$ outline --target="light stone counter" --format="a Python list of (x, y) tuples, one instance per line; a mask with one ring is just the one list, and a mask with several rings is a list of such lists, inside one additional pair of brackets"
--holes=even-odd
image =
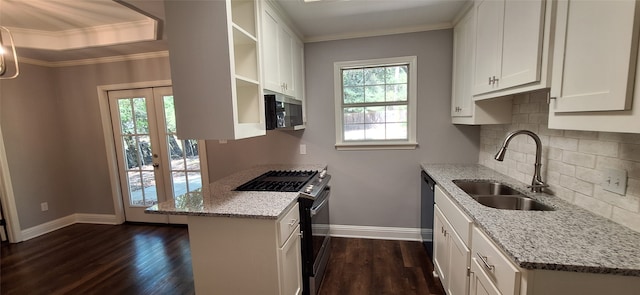
[(233, 191), (236, 187), (270, 170), (306, 170), (321, 171), (327, 167), (322, 164), (304, 164), (302, 165), (262, 165), (230, 175), (204, 187), (200, 190), (179, 196), (174, 199), (158, 204), (146, 209), (144, 213), (157, 214), (202, 216), (233, 217), (267, 219), (276, 219), (285, 211), (296, 203), (299, 194), (295, 192), (259, 192)]
[[(523, 183), (483, 166), (470, 164), (421, 164), (422, 169), (430, 175), (443, 190), (447, 192), (474, 221), (516, 264), (525, 269), (539, 269), (632, 276), (640, 276), (640, 233), (634, 231), (555, 197), (542, 193), (531, 193)], [(488, 179), (506, 183), (530, 197), (553, 207), (556, 211), (523, 211), (495, 209), (481, 205), (453, 183), (453, 179)]]

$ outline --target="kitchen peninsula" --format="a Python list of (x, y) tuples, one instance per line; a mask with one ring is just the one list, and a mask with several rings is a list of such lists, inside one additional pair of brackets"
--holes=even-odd
[(308, 165), (264, 165), (238, 172), (214, 182), (198, 191), (192, 192), (148, 208), (145, 212), (153, 214), (186, 215), (190, 241), (195, 288), (197, 294), (298, 294), (302, 292), (301, 277), (300, 236), (298, 202), (299, 192), (273, 192), (233, 191), (236, 187), (270, 170), (305, 170), (320, 171), (325, 169), (327, 165), (317, 164)]

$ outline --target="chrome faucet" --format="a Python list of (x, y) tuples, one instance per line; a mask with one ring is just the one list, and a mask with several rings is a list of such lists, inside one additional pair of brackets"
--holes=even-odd
[(540, 169), (541, 171), (541, 152), (542, 146), (540, 138), (536, 134), (531, 131), (527, 130), (517, 130), (508, 134), (505, 139), (501, 147), (497, 153), (494, 158), (499, 161), (503, 161), (507, 148), (511, 139), (517, 135), (522, 134), (528, 135), (533, 138), (536, 144), (536, 151), (535, 168), (533, 178), (530, 187), (532, 192), (542, 192), (544, 188), (549, 186), (542, 181)]

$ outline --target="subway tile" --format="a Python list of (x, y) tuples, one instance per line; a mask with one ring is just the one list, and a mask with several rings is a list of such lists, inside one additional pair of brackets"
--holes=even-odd
[(596, 162), (596, 156), (594, 155), (587, 154), (569, 151), (565, 151), (563, 154), (563, 158), (562, 161), (568, 164), (590, 168), (595, 168)]
[(512, 114), (515, 114), (524, 113), (520, 111), (520, 105), (518, 104), (513, 104), (512, 107)]
[[(526, 122), (518, 125), (520, 130), (527, 130), (531, 131), (535, 133), (538, 133), (538, 129), (539, 125), (537, 124), (530, 124), (527, 122)], [(520, 134), (519, 136), (521, 136)]]
[(615, 142), (608, 142), (604, 141), (592, 140), (581, 139), (579, 142), (578, 151), (593, 154), (606, 156), (613, 157), (618, 157), (618, 152), (619, 144)]
[(614, 207), (612, 214), (612, 220), (630, 228), (633, 230), (640, 232), (640, 214), (628, 211), (620, 208)]
[(534, 102), (547, 104), (547, 102), (548, 90), (544, 90), (540, 91), (536, 91), (529, 94), (530, 102)]
[(585, 181), (580, 180), (574, 177), (563, 175), (561, 174), (560, 181), (561, 186), (579, 193), (589, 196), (593, 196), (594, 185)]
[(552, 185), (549, 189), (552, 194), (568, 202), (573, 203), (575, 192), (572, 190), (565, 188), (561, 186)]
[(564, 136), (567, 137), (582, 139), (598, 139), (598, 132), (592, 131), (583, 131), (571, 130), (567, 130), (564, 132)]
[(530, 102), (528, 103), (520, 104), (519, 107), (520, 111), (518, 112), (522, 113), (526, 113), (529, 114), (534, 113), (538, 113), (540, 110), (539, 103), (535, 102)]
[(534, 169), (533, 165), (526, 163), (521, 162), (517, 164), (517, 171), (518, 171), (524, 174), (532, 174), (533, 169)]
[(529, 94), (524, 93), (524, 94), (515, 95), (513, 99), (513, 103), (516, 104), (522, 104), (529, 103)]
[(542, 135), (547, 135), (552, 136), (561, 137), (564, 135), (564, 131), (566, 130), (553, 129), (549, 129), (546, 125), (540, 125), (539, 128), (539, 134)]
[(626, 160), (628, 160), (636, 162), (640, 162), (640, 144), (629, 144), (623, 143), (621, 144), (620, 145), (620, 158)]
[(547, 168), (548, 171), (555, 171), (563, 175), (572, 176), (576, 175), (575, 174), (575, 166), (567, 164), (566, 163), (553, 161), (548, 163)]
[(594, 198), (595, 198), (608, 203), (616, 207), (623, 208), (628, 211), (636, 212), (640, 212), (640, 198), (633, 196), (623, 196), (604, 190), (600, 185), (596, 185), (594, 189)]
[(563, 150), (559, 148), (547, 147), (545, 148), (543, 148), (543, 156), (546, 155), (546, 158), (550, 161), (555, 160), (559, 161), (562, 160), (563, 154)]
[(612, 141), (624, 143), (639, 144), (640, 144), (640, 134), (620, 133), (604, 132), (600, 132), (598, 137), (600, 140), (607, 141)]
[[(531, 113), (533, 114), (529, 114), (529, 122), (527, 123), (542, 125), (546, 125), (548, 122), (548, 114), (546, 113)], [(539, 129), (543, 127), (539, 126)]]
[(515, 151), (511, 151), (506, 154), (510, 157), (509, 158), (517, 162), (526, 162), (526, 154), (521, 152)]
[(627, 190), (626, 192), (627, 196), (632, 196), (640, 198), (640, 179), (628, 178), (627, 186)]
[(512, 123), (528, 123), (529, 119), (529, 115), (527, 114), (513, 114), (512, 117)]
[(548, 184), (551, 185), (559, 185), (560, 183), (560, 173), (555, 171), (549, 171), (547, 170), (545, 174), (547, 176), (546, 177), (542, 179)]
[(575, 177), (578, 179), (595, 184), (598, 184), (602, 182), (602, 178), (603, 176), (602, 172), (595, 169), (586, 168), (577, 166), (576, 168)]
[(577, 151), (578, 149), (578, 139), (568, 138), (563, 137), (551, 136), (550, 139), (549, 146), (569, 151)]
[(575, 204), (592, 212), (606, 218), (610, 218), (613, 210), (613, 206), (612, 205), (594, 198), (579, 193), (575, 193), (574, 198), (574, 204)]
[(640, 179), (640, 163), (631, 161), (623, 160), (617, 158), (598, 156), (597, 161), (596, 168), (599, 170), (610, 168), (622, 170), (626, 170), (629, 178)]

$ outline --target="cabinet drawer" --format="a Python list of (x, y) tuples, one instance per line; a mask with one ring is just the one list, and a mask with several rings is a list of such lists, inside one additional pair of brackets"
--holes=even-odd
[(460, 237), (467, 246), (471, 245), (471, 235), (472, 221), (450, 198), (447, 194), (443, 192), (436, 184), (435, 189), (435, 202), (441, 210), (443, 214), (447, 218), (454, 230)]
[(285, 243), (290, 235), (297, 227), (299, 223), (299, 205), (296, 203), (294, 207), (293, 207), (277, 222), (278, 234), (278, 245), (281, 246)]
[(493, 243), (488, 237), (477, 228), (474, 227), (472, 241), (472, 258), (481, 266), (481, 270), (503, 294), (519, 294), (521, 272)]

